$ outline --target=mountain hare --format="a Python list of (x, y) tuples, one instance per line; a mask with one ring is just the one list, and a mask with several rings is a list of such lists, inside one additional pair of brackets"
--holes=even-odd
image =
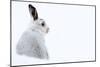
[(17, 54), (21, 55), (25, 55), (31, 57), (33, 57), (41, 59), (48, 59), (49, 58), (47, 50), (45, 46), (45, 43), (44, 36), (47, 32), (48, 34), (49, 28), (46, 24), (44, 20), (39, 18), (38, 15), (36, 8), (30, 4), (28, 6), (30, 15), (31, 15), (33, 21), (31, 26), (23, 33), (19, 40), (17, 44), (16, 49)]

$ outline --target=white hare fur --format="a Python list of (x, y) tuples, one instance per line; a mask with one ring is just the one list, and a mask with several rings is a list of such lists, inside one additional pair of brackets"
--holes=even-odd
[(47, 50), (45, 46), (45, 41), (44, 37), (46, 33), (47, 33), (49, 29), (47, 25), (46, 25), (44, 20), (43, 19), (39, 19), (38, 16), (35, 6), (34, 8), (30, 3), (29, 5), (29, 11), (31, 15), (31, 16), (33, 19), (32, 20), (34, 21), (31, 22), (31, 26), (23, 33), (19, 40), (17, 44), (16, 49), (17, 54), (22, 55), (26, 55), (26, 56), (38, 58), (43, 59), (48, 59), (49, 58)]

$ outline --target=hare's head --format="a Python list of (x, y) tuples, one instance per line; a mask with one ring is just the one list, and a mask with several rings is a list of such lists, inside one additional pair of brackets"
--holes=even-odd
[(48, 33), (49, 29), (49, 28), (43, 19), (39, 18), (38, 15), (36, 8), (30, 4), (29, 4), (28, 8), (29, 6), (29, 11), (32, 18), (32, 22), (34, 25), (34, 27), (35, 29), (40, 31), (44, 33)]

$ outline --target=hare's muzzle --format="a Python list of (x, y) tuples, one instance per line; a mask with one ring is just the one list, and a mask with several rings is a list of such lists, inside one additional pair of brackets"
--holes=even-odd
[(49, 28), (47, 28), (46, 33), (50, 32), (49, 31)]

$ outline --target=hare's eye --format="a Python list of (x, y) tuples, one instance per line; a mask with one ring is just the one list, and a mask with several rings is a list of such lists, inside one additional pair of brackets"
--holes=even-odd
[(41, 23), (42, 26), (46, 26), (45, 25), (44, 21), (43, 23)]

